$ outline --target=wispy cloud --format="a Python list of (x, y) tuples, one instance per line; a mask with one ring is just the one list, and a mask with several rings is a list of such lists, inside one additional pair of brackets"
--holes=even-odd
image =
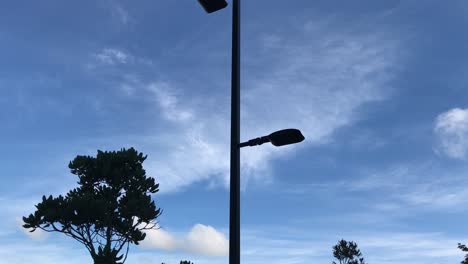
[(108, 2), (109, 4), (110, 11), (113, 18), (117, 20), (118, 22), (124, 26), (128, 25), (133, 19), (127, 9), (126, 9), (116, 0), (112, 0)]
[(17, 217), (16, 220), (18, 228), (19, 229), (27, 236), (32, 239), (35, 240), (42, 241), (46, 239), (47, 237), (47, 232), (37, 229), (33, 232), (29, 232), (31, 231), (28, 229), (23, 228), (24, 223), (21, 217)]
[(288, 184), (283, 187), (284, 196), (301, 198), (305, 195), (316, 195), (320, 197), (328, 197), (333, 200), (339, 200), (360, 201), (356, 203), (351, 203), (355, 211), (362, 212), (347, 214), (347, 219), (356, 219), (358, 223), (364, 221), (382, 224), (398, 224), (397, 220), (417, 215), (423, 212), (429, 213), (440, 212), (463, 212), (467, 210), (466, 201), (468, 197), (468, 181), (465, 176), (466, 166), (454, 167), (447, 169), (445, 165), (435, 160), (426, 160), (425, 162), (399, 163), (386, 166), (379, 166), (375, 168), (357, 169), (348, 173), (352, 176), (345, 179), (324, 181), (316, 183), (312, 182), (305, 184)]
[[(335, 132), (344, 126), (350, 125), (361, 117), (360, 108), (366, 104), (387, 98), (395, 62), (399, 59), (396, 53), (400, 44), (389, 36), (379, 32), (352, 30), (344, 30), (330, 25), (328, 21), (308, 20), (295, 24), (293, 36), (288, 28), (264, 35), (253, 40), (261, 49), (245, 55), (245, 61), (242, 88), (242, 141), (270, 133), (276, 130), (293, 127), (301, 129), (307, 140), (298, 145), (284, 147), (280, 150), (268, 145), (242, 149), (242, 183), (246, 188), (251, 180), (266, 183), (271, 181), (271, 161), (294, 152), (297, 149), (330, 142)], [(98, 51), (91, 52), (90, 60), (85, 64), (94, 66), (89, 73), (101, 83), (114, 87), (91, 99), (95, 109), (104, 112), (115, 113), (117, 99), (110, 101), (108, 91), (120, 91), (118, 105), (126, 109), (124, 103), (134, 103), (138, 105), (135, 115), (145, 111), (154, 113), (153, 118), (145, 121), (145, 126), (134, 135), (125, 135), (125, 146), (131, 145), (144, 150), (149, 156), (147, 163), (148, 174), (157, 178), (163, 192), (177, 191), (195, 182), (208, 181), (211, 186), (222, 185), (227, 186), (229, 173), (229, 98), (214, 87), (209, 95), (203, 92), (205, 88), (196, 86), (188, 88), (184, 77), (168, 80), (160, 70), (155, 70), (150, 58), (142, 58), (123, 49), (105, 47)], [(122, 147), (120, 142), (109, 143), (112, 134), (98, 140), (99, 146)], [(214, 68), (219, 64), (218, 57), (211, 58), (206, 63)], [(228, 92), (229, 82), (223, 79), (213, 81), (210, 85), (222, 83)], [(249, 74), (251, 68), (262, 68), (255, 74)], [(146, 70), (151, 72), (151, 76), (145, 75)], [(82, 148), (87, 152), (90, 147)]]
[(368, 262), (379, 263), (438, 263), (449, 260), (454, 261), (460, 261), (463, 254), (457, 248), (457, 244), (460, 240), (448, 237), (439, 233), (385, 233), (378, 235), (364, 236), (359, 239), (359, 245), (368, 252)]
[[(295, 228), (284, 226), (269, 226), (242, 228), (242, 261), (249, 264), (270, 263), (276, 264), (285, 263), (305, 264), (310, 262), (326, 264), (332, 261), (332, 246), (341, 238), (357, 242), (366, 259), (370, 263), (432, 264), (441, 263), (454, 263), (461, 260), (464, 253), (457, 249), (457, 243), (467, 241), (468, 237), (464, 236), (451, 236), (438, 232), (412, 232), (386, 231), (379, 228), (360, 230), (352, 226), (344, 227), (339, 230), (322, 229), (297, 224)], [(162, 231), (162, 229), (151, 231), (140, 247), (133, 247), (127, 263), (154, 263), (155, 259), (160, 262), (178, 261), (185, 258), (194, 261), (206, 263), (227, 263), (228, 242), (223, 233), (209, 226), (197, 224), (187, 233)], [(72, 256), (77, 263), (90, 260), (85, 249), (73, 247), (73, 244), (50, 241), (46, 244), (36, 241), (24, 241), (20, 243), (14, 241), (0, 242), (0, 252), (3, 258), (11, 263), (26, 263), (34, 259), (36, 263), (76, 263), (65, 261)]]
[(445, 211), (462, 210), (466, 210), (465, 202), (468, 197), (468, 182), (465, 176), (465, 168), (455, 168), (448, 170), (443, 166), (436, 162), (429, 162), (421, 164), (412, 164), (391, 166), (390, 168), (369, 174), (342, 186), (349, 186), (348, 191), (367, 192), (385, 194), (383, 199), (380, 198), (373, 201), (375, 209), (401, 211), (405, 208), (413, 208), (408, 211), (423, 210), (441, 210)]
[(454, 108), (437, 116), (434, 128), (434, 130), (438, 140), (438, 144), (437, 148), (441, 153), (446, 155), (451, 158), (460, 159), (464, 159), (468, 152), (468, 109)]
[(463, 253), (456, 248), (458, 243), (467, 237), (451, 237), (441, 233), (391, 232), (379, 230), (375, 232), (371, 230), (360, 231), (350, 226), (348, 230), (338, 234), (336, 230), (296, 229), (278, 227), (270, 231), (260, 228), (260, 230), (243, 230), (243, 257), (247, 263), (311, 263), (329, 263), (333, 260), (332, 247), (339, 239), (353, 240), (357, 242), (366, 260), (370, 263), (395, 263), (410, 264), (437, 263), (462, 260)]
[(193, 113), (189, 110), (184, 109), (178, 101), (177, 96), (175, 93), (176, 91), (170, 87), (168, 83), (162, 82), (157, 83), (153, 83), (148, 86), (149, 90), (154, 93), (156, 101), (161, 110), (162, 113), (165, 118), (171, 121), (178, 122), (184, 122), (189, 121), (193, 118)]
[(106, 48), (104, 49), (98, 53), (94, 54), (94, 56), (98, 62), (109, 65), (124, 64), (128, 63), (133, 61), (133, 56), (121, 50), (113, 48)]
[[(242, 150), (242, 182), (246, 187), (250, 180), (270, 182), (270, 161), (292, 152), (299, 147), (327, 143), (337, 129), (353, 123), (359, 116), (359, 109), (364, 104), (381, 100), (387, 96), (390, 89), (388, 82), (392, 79), (391, 70), (397, 58), (394, 53), (399, 44), (382, 33), (333, 31), (326, 23), (316, 23), (322, 26), (313, 26), (311, 21), (307, 26), (297, 25), (298, 35), (293, 37), (280, 34), (265, 39), (261, 37), (255, 40), (263, 46), (265, 53), (256, 57), (256, 61), (249, 60), (245, 68), (262, 66), (262, 73), (258, 75), (245, 74), (242, 90), (242, 139), (246, 140), (281, 129), (293, 127), (301, 129), (307, 140), (299, 146), (288, 146), (278, 150), (268, 145)], [(229, 169), (229, 123), (228, 100), (215, 93), (209, 97), (195, 93), (183, 94), (180, 82), (176, 80), (169, 81), (140, 79), (132, 82), (124, 81), (126, 90), (138, 90), (145, 99), (154, 98), (155, 108), (160, 113), (157, 118), (165, 120), (166, 129), (157, 135), (162, 139), (166, 138), (171, 140), (153, 142), (154, 150), (148, 153), (154, 162), (148, 162), (149, 170), (161, 182), (162, 190), (173, 191), (202, 180), (207, 180), (214, 184), (227, 184)], [(164, 155), (156, 153), (162, 150), (166, 151)]]
[(83, 248), (80, 250), (74, 250), (69, 247), (56, 243), (46, 243), (38, 242), (30, 243), (22, 241), (20, 242), (0, 243), (0, 255), (2, 256), (0, 262), (5, 263), (19, 264), (26, 263), (51, 264), (69, 263), (70, 264), (79, 264), (92, 261), (91, 257), (85, 255), (86, 250)]

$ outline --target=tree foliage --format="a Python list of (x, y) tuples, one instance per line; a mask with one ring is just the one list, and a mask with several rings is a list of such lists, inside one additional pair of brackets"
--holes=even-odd
[[(458, 243), (458, 248), (462, 250), (464, 252), (468, 252), (468, 247), (466, 245)], [(462, 264), (468, 264), (468, 253), (467, 255), (466, 253), (465, 258), (461, 263)]]
[(68, 166), (72, 173), (78, 177), (78, 187), (69, 191), (65, 196), (50, 197), (43, 196), (41, 202), (36, 205), (36, 211), (27, 217), (23, 217), (24, 227), (33, 232), (38, 228), (47, 232), (58, 232), (74, 239), (84, 245), (89, 252), (95, 264), (109, 264), (124, 263), (127, 257), (130, 244), (137, 244), (145, 238), (144, 230), (156, 228), (156, 219), (161, 215), (161, 209), (157, 208), (150, 196), (158, 191), (159, 184), (156, 184), (154, 179), (146, 176), (143, 166), (146, 156), (132, 148), (109, 152), (98, 151), (96, 157), (88, 156), (77, 156)]
[[(365, 264), (365, 262), (361, 252), (358, 248), (357, 244), (356, 243), (352, 241), (348, 242), (347, 241), (342, 239), (334, 246), (333, 247), (333, 254), (335, 258), (339, 261), (339, 264)], [(336, 264), (335, 260), (331, 263)]]

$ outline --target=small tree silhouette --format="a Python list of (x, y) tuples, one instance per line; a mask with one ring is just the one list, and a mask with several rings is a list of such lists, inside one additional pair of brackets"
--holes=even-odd
[[(342, 239), (334, 246), (333, 247), (333, 254), (335, 258), (339, 261), (339, 264), (365, 264), (363, 256), (362, 258), (362, 254), (358, 248), (356, 243), (352, 241), (348, 242), (347, 241)], [(334, 260), (332, 264), (337, 264)]]
[[(147, 157), (131, 148), (110, 152), (97, 151), (97, 157), (85, 156), (78, 156), (68, 164), (72, 174), (78, 176), (79, 187), (71, 190), (64, 196), (52, 197), (43, 196), (42, 201), (36, 205), (37, 210), (27, 217), (23, 217), (24, 227), (34, 232), (37, 228), (49, 232), (58, 232), (74, 239), (84, 245), (89, 252), (95, 264), (109, 264), (124, 263), (127, 257), (130, 243), (137, 244), (145, 238), (144, 230), (156, 228), (156, 219), (161, 213), (150, 196), (158, 191), (158, 186), (153, 178), (147, 177), (142, 165)], [(119, 253), (126, 247), (125, 253)]]
[[(466, 245), (458, 243), (458, 248), (462, 250), (464, 252), (468, 252), (468, 247)], [(465, 258), (461, 263), (462, 264), (468, 264), (468, 253), (467, 255), (466, 253)]]
[(184, 261), (180, 261), (180, 264), (193, 264), (195, 263), (185, 260)]

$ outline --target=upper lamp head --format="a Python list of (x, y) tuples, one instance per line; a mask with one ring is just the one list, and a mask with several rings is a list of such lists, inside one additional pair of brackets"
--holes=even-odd
[(280, 146), (298, 143), (304, 140), (305, 138), (302, 134), (300, 130), (296, 129), (285, 129), (283, 130), (277, 131), (269, 135), (268, 138), (273, 145), (276, 146)]
[(221, 9), (225, 8), (228, 4), (225, 0), (198, 0), (199, 4), (200, 3), (207, 13), (212, 13)]

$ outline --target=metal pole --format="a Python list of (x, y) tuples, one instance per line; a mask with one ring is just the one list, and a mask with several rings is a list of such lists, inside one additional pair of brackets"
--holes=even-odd
[(232, 0), (232, 6), (233, 10), (232, 19), (232, 59), (231, 92), (231, 138), (230, 175), (230, 219), (229, 242), (229, 264), (240, 264), (240, 145), (239, 147), (240, 141), (240, 0)]

